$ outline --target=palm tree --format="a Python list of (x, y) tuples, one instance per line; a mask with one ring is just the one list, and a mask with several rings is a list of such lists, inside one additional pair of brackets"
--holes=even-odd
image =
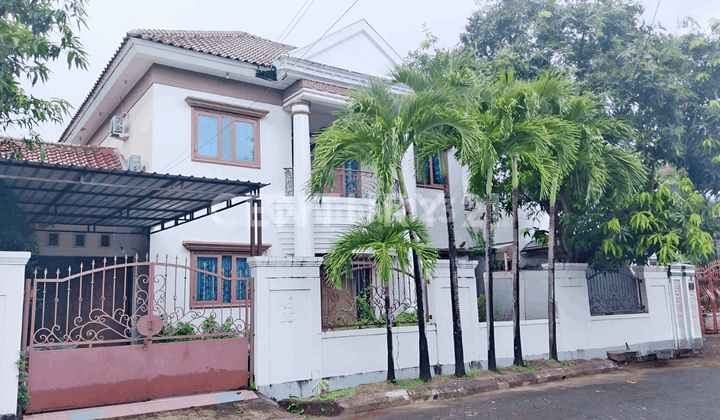
[[(529, 81), (515, 80), (511, 69), (502, 73), (498, 81), (494, 83), (492, 97), (481, 120), (481, 124), (495, 146), (505, 168), (509, 167), (512, 189), (513, 247), (512, 270), (513, 296), (514, 365), (523, 365), (523, 361), (520, 328), (519, 293), (519, 246), (518, 223), (519, 179), (518, 164), (527, 165), (535, 171), (540, 184), (540, 196), (544, 198), (552, 194), (553, 186), (557, 186), (558, 171), (567, 170), (568, 162), (572, 160), (573, 152), (577, 147), (576, 126), (557, 115), (567, 109), (572, 90), (568, 81), (558, 74), (546, 74)], [(490, 165), (481, 165), (482, 170), (475, 169), (473, 179), (484, 181), (488, 209), (490, 213), (489, 195), (492, 187), (492, 170)]]
[[(437, 259), (437, 250), (429, 246), (429, 234), (425, 225), (418, 219), (409, 215), (398, 218), (393, 216), (400, 208), (394, 205), (388, 205), (371, 216), (360, 221), (345, 231), (339, 240), (333, 244), (329, 253), (325, 255), (324, 264), (328, 281), (334, 283), (336, 287), (340, 287), (343, 276), (352, 277), (351, 260), (360, 255), (369, 254), (369, 258), (375, 263), (379, 283), (383, 286), (385, 310), (387, 339), (387, 381), (395, 381), (392, 340), (392, 312), (390, 306), (390, 295), (389, 286), (396, 262), (401, 272), (405, 273), (411, 264), (409, 256), (413, 253), (417, 255), (423, 265), (423, 279), (434, 275), (434, 266)], [(411, 239), (412, 234), (417, 239)]]
[[(556, 200), (561, 187), (565, 189), (572, 186), (577, 189), (586, 189), (584, 197), (587, 204), (596, 203), (609, 187), (616, 192), (618, 198), (628, 197), (639, 190), (643, 183), (646, 175), (645, 167), (630, 153), (622, 149), (610, 146), (605, 139), (620, 139), (627, 141), (635, 137), (635, 132), (627, 125), (608, 116), (600, 103), (585, 96), (575, 96), (567, 101), (568, 106), (564, 109), (556, 108), (560, 116), (576, 126), (576, 130), (564, 133), (578, 136), (571, 143), (558, 136), (553, 143), (552, 159), (554, 167), (549, 203), (548, 280), (549, 346), (549, 357), (558, 360), (555, 315), (555, 272), (554, 268), (556, 237)], [(572, 210), (567, 197), (564, 193), (564, 214), (570, 214)]]
[(424, 61), (421, 67), (407, 65), (396, 68), (393, 74), (395, 81), (410, 87), (416, 94), (439, 93), (439, 99), (444, 101), (445, 117), (452, 116), (452, 122), (414, 136), (416, 147), (416, 161), (418, 172), (422, 173), (426, 162), (437, 157), (441, 168), (448, 237), (448, 243), (455, 368), (455, 377), (465, 377), (465, 369), (458, 289), (457, 260), (457, 250), (455, 236), (455, 228), (447, 162), (450, 149), (455, 147), (461, 160), (467, 160), (467, 156), (477, 154), (483, 147), (483, 138), (477, 130), (477, 126), (470, 113), (472, 95), (475, 84), (475, 76), (472, 70), (473, 59), (470, 55), (459, 53), (446, 53), (441, 51)]
[[(449, 114), (443, 107), (445, 92), (435, 91), (404, 95), (390, 92), (390, 83), (379, 80), (371, 80), (368, 85), (351, 91), (348, 103), (333, 124), (316, 136), (313, 154), (315, 168), (312, 170), (309, 188), (310, 195), (320, 196), (320, 200), (325, 189), (334, 185), (334, 169), (348, 161), (357, 161), (360, 165), (373, 168), (373, 176), (379, 180), (376, 202), (376, 207), (382, 210), (395, 191), (396, 179), (404, 205), (405, 214), (411, 216), (412, 212), (401, 163), (403, 157), (416, 137), (424, 135), (448, 124), (458, 124), (458, 116)], [(418, 313), (420, 379), (428, 382), (431, 378), (428, 344), (425, 330), (424, 291), (422, 260), (413, 252), (414, 279)], [(411, 239), (416, 239), (411, 231)]]

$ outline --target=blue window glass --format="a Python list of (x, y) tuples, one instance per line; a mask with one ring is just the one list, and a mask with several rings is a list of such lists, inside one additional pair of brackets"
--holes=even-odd
[[(232, 257), (223, 255), (222, 258), (222, 275), (228, 278), (232, 276)], [(223, 303), (231, 303), (231, 292), (232, 288), (231, 281), (223, 279)]]
[(251, 123), (236, 121), (235, 128), (236, 144), (235, 142), (236, 152), (236, 159), (242, 161), (251, 162), (255, 162), (254, 145), (255, 140), (254, 137), (254, 125)]
[(232, 119), (228, 117), (223, 117), (221, 121), (221, 125), (222, 133), (221, 131), (222, 151), (222, 160), (227, 161), (232, 161)]
[(198, 154), (201, 156), (214, 157), (218, 157), (218, 144), (217, 140), (218, 132), (218, 118), (202, 115), (198, 115), (198, 122), (197, 127), (198, 131), (197, 135), (198, 145)]
[(440, 164), (440, 161), (438, 156), (434, 156), (432, 157), (433, 169), (433, 183), (438, 184), (443, 184), (443, 176)]
[(358, 173), (359, 165), (357, 161), (347, 161), (344, 166), (346, 170), (345, 173), (345, 189), (346, 197), (359, 197), (358, 179)]
[[(202, 273), (198, 272), (196, 282), (196, 297), (197, 301), (213, 301), (217, 300), (217, 277), (206, 273)], [(213, 258), (197, 257), (197, 269), (213, 273), (217, 273), (217, 259)]]
[[(250, 279), (250, 268), (245, 258), (236, 258), (236, 267), (237, 272), (236, 274), (237, 278), (244, 279)], [(239, 280), (236, 289), (236, 293), (237, 299), (244, 300), (247, 298), (246, 293), (246, 288), (247, 280)]]

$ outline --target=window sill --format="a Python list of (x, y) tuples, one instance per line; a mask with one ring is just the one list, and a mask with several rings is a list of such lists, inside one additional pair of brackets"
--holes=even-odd
[(206, 309), (210, 308), (212, 309), (216, 308), (221, 309), (233, 309), (235, 308), (249, 306), (249, 304), (244, 301), (237, 301), (239, 302), (223, 303), (222, 304), (213, 302), (209, 303), (195, 303), (190, 305), (190, 309)]
[(427, 184), (422, 184), (418, 183), (417, 186), (417, 188), (422, 188), (439, 190), (443, 190), (443, 186), (442, 185), (434, 184), (431, 185)]
[(607, 315), (594, 315), (596, 316), (591, 315), (591, 321), (607, 321), (627, 319), (639, 319), (650, 318), (650, 314), (646, 312), (642, 313), (627, 314)]
[(256, 169), (260, 169), (261, 165), (258, 163), (246, 162), (230, 161), (218, 160), (210, 158), (206, 158), (195, 156), (191, 157), (191, 161), (196, 162), (216, 164), (224, 165), (229, 166), (242, 167)]

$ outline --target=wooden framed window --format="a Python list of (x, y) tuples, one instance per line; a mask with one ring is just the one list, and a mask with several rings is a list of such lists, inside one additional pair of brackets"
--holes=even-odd
[(259, 120), (269, 112), (201, 99), (187, 97), (186, 101), (192, 108), (192, 161), (198, 161), (256, 168), (260, 168), (260, 143)]
[(432, 156), (425, 165), (424, 174), (424, 179), (418, 176), (417, 183), (418, 187), (436, 188), (443, 189), (443, 177), (441, 165), (439, 156)]
[(250, 268), (247, 262), (248, 254), (229, 253), (191, 252), (192, 265), (191, 282), (190, 286), (192, 291), (191, 307), (215, 307), (241, 304), (249, 297), (247, 287), (250, 277)]

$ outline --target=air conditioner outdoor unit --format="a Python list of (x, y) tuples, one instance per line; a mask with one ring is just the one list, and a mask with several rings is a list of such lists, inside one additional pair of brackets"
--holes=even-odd
[(111, 118), (110, 125), (110, 134), (121, 138), (125, 138), (129, 137), (130, 124), (129, 113), (124, 113), (120, 115), (115, 115)]
[(128, 158), (127, 165), (127, 170), (133, 172), (140, 172), (142, 169), (141, 156), (139, 155), (132, 155)]

